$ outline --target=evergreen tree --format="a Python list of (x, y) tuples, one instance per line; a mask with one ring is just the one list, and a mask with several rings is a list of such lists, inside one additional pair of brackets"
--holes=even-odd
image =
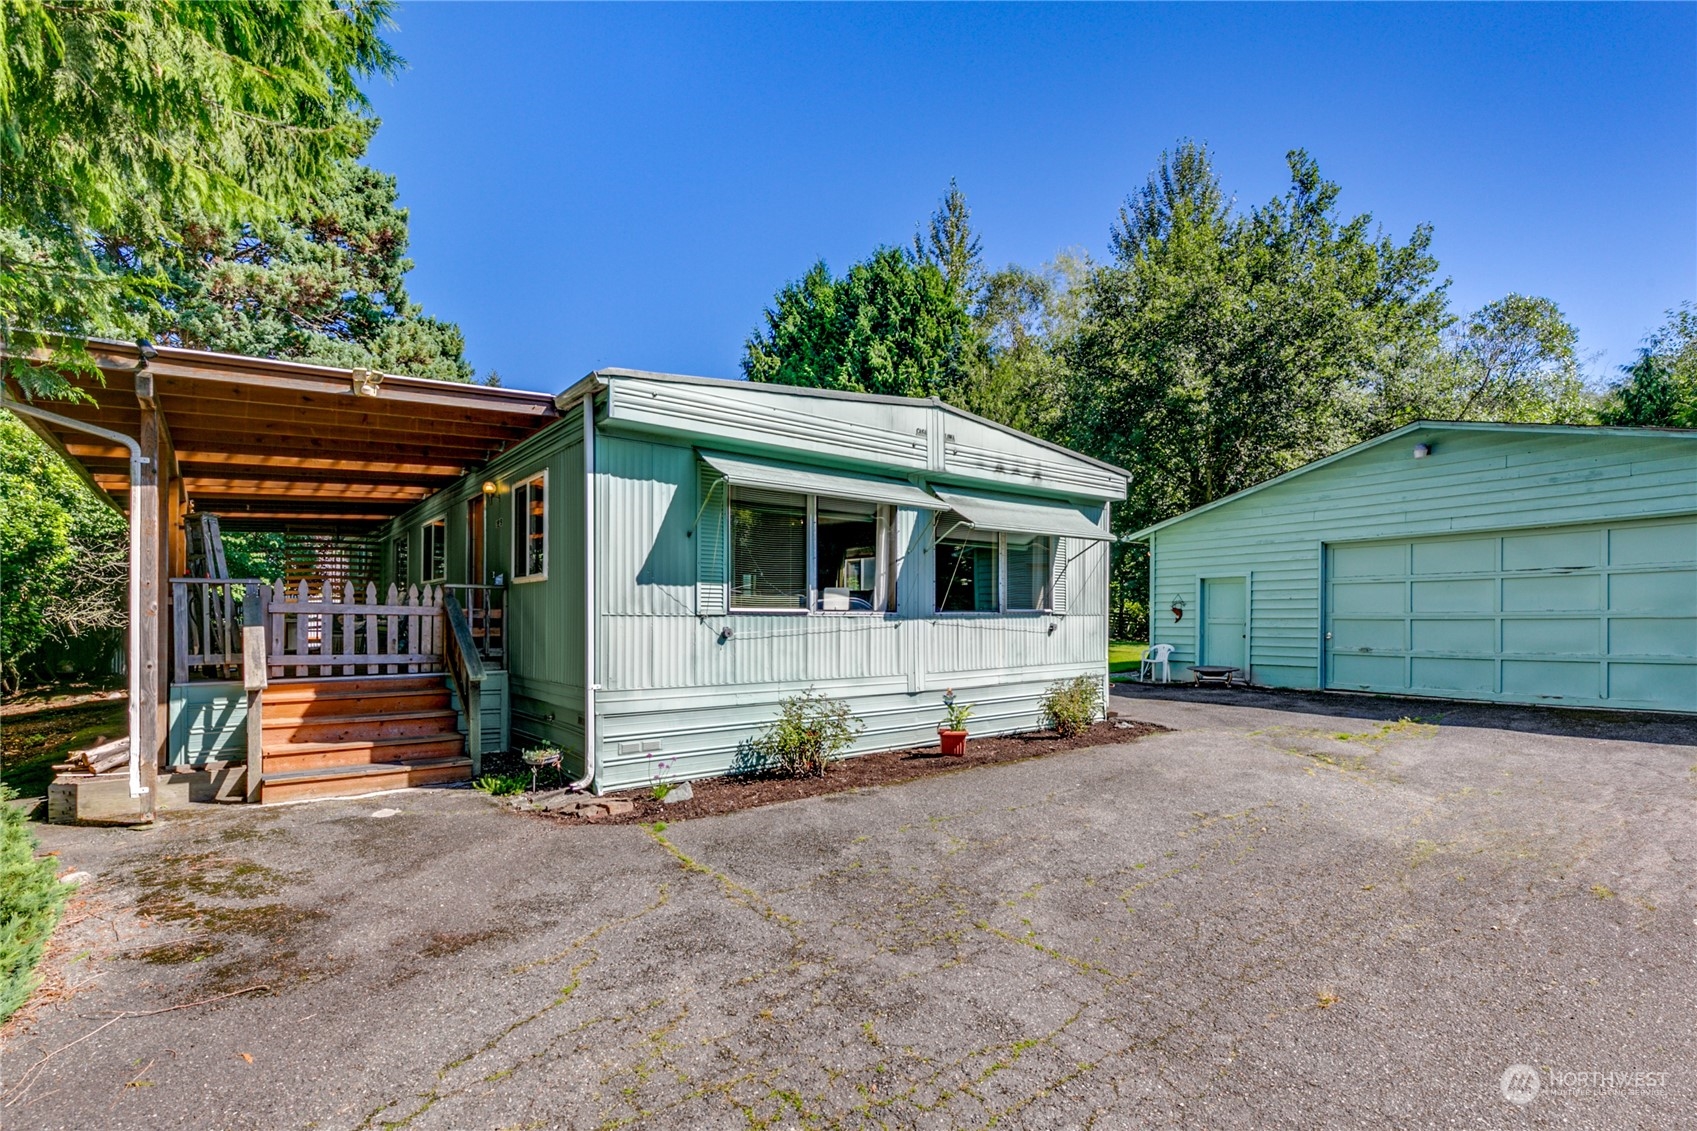
[(980, 301), (984, 274), (980, 239), (971, 227), (969, 207), (955, 180), (951, 178), (947, 193), (924, 229), (914, 237), (912, 259), (917, 263), (933, 265), (941, 272), (955, 301), (964, 309), (973, 310)]
[(241, 225), (198, 224), (185, 232), (185, 257), (173, 271), (170, 295), (153, 316), (154, 337), (192, 348), (267, 357), (289, 358), (449, 380), (469, 381), (473, 372), (463, 357), (464, 341), (458, 326), (423, 315), (407, 296), (403, 277), (413, 264), (406, 256), (409, 213), (396, 205), (395, 178), (348, 161), (291, 218)]
[[(197, 217), (232, 225), (247, 217), (289, 213), (342, 162), (362, 152), (373, 125), (359, 80), (395, 71), (400, 62), (379, 34), (388, 23), (389, 0), (307, 0), (265, 4), (197, 3), (192, 0), (91, 0), (76, 4), (7, 0), (0, 54), (0, 326), (9, 336), (42, 329), (74, 336), (60, 351), (63, 364), (88, 364), (75, 335), (143, 333), (184, 244), (185, 224)], [(56, 395), (65, 389), (53, 370), (12, 363), (8, 371), (31, 392)]]
[(886, 246), (836, 279), (821, 260), (801, 280), (784, 286), (764, 315), (765, 327), (754, 332), (746, 342), (742, 369), (750, 380), (902, 396), (945, 396), (962, 385), (974, 340), (972, 318), (954, 297), (949, 281), (936, 266)]

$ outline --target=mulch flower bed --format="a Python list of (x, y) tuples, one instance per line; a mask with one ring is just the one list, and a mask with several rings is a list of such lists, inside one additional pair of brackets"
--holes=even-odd
[(627, 824), (677, 821), (722, 814), (770, 804), (874, 786), (890, 785), (981, 766), (1022, 761), (1070, 750), (1126, 742), (1169, 730), (1157, 724), (1114, 718), (1068, 738), (1051, 731), (1002, 736), (970, 737), (963, 757), (944, 757), (936, 746), (854, 756), (836, 761), (823, 777), (791, 778), (770, 776), (702, 779), (692, 782), (692, 798), (665, 805), (645, 789), (633, 789), (607, 795), (634, 804), (629, 812), (587, 818), (568, 812), (538, 814), (573, 824)]

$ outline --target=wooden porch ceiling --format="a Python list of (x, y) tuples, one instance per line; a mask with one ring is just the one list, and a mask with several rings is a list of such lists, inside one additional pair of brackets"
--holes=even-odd
[[(98, 341), (89, 345), (105, 381), (76, 380), (87, 401), (41, 403), (51, 412), (138, 438), (147, 395), (160, 411), (176, 475), (195, 511), (217, 514), (228, 525), (367, 525), (388, 520), (558, 418), (553, 397), (547, 394), (393, 376), (383, 376), (374, 396), (357, 392), (355, 376), (345, 369), (161, 347), (144, 367), (136, 345)], [(120, 506), (128, 493), (128, 460), (125, 448), (67, 427), (25, 420)]]

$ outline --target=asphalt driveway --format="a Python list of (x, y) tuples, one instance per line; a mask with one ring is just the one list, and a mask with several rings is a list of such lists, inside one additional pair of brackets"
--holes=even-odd
[[(568, 827), (499, 811), (470, 791), (418, 791), (354, 802), (177, 814), (150, 833), (42, 827), (67, 867), (91, 872), (52, 959), (53, 995), (6, 1044), (0, 1119), (6, 1128), (1080, 1127), (1685, 1127), (1697, 1109), (1696, 732), (1690, 722), (1158, 688), (1114, 697), (1117, 710), (1175, 728), (1155, 738), (665, 827)], [(1504, 1099), (1503, 1073), (1520, 1063), (1537, 1071), (1512, 1078), (1520, 1105)]]

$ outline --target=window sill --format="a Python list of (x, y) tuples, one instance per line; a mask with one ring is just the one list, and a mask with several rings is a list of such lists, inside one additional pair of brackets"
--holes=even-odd
[(510, 578), (510, 583), (516, 585), (546, 581), (549, 576), (545, 573), (522, 576), (515, 575)]
[(1059, 616), (1051, 610), (957, 611), (935, 610), (932, 615), (933, 619), (1030, 619)]

